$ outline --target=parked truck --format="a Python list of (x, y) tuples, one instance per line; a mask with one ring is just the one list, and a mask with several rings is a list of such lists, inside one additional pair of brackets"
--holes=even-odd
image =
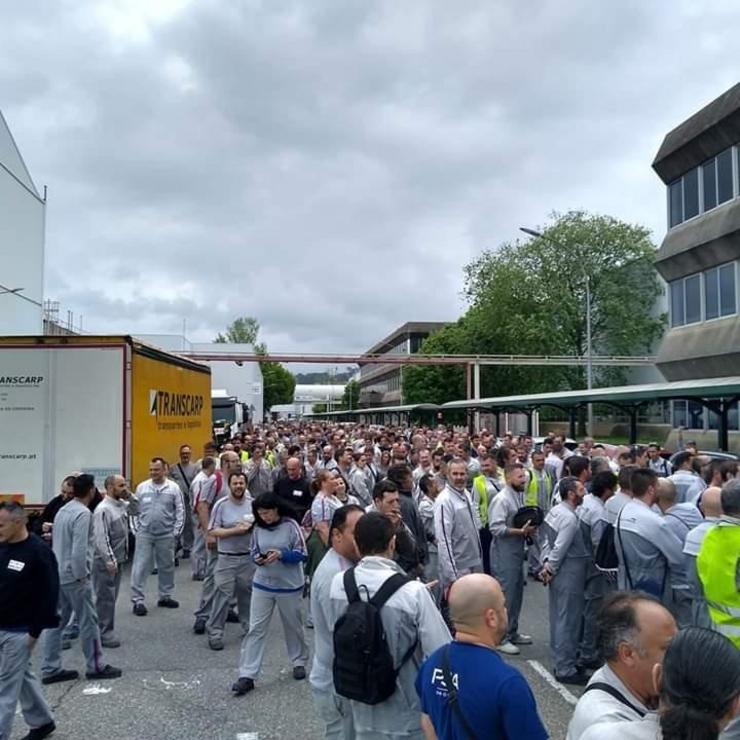
[(155, 455), (176, 462), (181, 443), (192, 445), (196, 458), (211, 435), (211, 370), (206, 366), (150, 346), (128, 336), (31, 336), (27, 337), (0, 337), (0, 499), (12, 497), (27, 505), (42, 505), (58, 493), (62, 478), (75, 471), (92, 473), (101, 489), (106, 475), (121, 473), (134, 485), (147, 478), (150, 459)]
[(213, 437), (219, 445), (228, 441), (236, 434), (243, 431), (246, 425), (251, 421), (249, 405), (241, 401), (235, 396), (230, 396), (226, 390), (220, 389), (214, 389), (211, 394)]

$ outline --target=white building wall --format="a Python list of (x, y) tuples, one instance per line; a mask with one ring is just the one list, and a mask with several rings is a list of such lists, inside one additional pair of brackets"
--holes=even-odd
[(43, 327), (42, 305), (43, 299), (45, 204), (32, 181), (5, 121), (0, 112), (0, 285), (8, 289), (24, 288), (18, 295), (5, 292), (0, 286), (0, 335), (18, 335), (41, 334)]

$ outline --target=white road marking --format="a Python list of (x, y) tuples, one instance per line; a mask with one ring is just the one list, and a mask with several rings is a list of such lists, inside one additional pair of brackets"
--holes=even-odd
[(537, 673), (567, 702), (575, 706), (578, 701), (577, 697), (555, 679), (553, 675), (540, 663), (534, 660), (528, 660), (527, 662), (533, 669)]
[(86, 688), (82, 691), (83, 695), (97, 695), (110, 693), (112, 690), (112, 688), (107, 688), (97, 685), (93, 685)]
[(237, 733), (236, 740), (259, 740), (258, 733), (254, 732), (250, 732), (246, 733)]
[(200, 684), (200, 680), (196, 679), (189, 681), (183, 682), (171, 681), (167, 680), (163, 677), (160, 677), (160, 682), (168, 689), (174, 689), (178, 688), (187, 689), (194, 688)]

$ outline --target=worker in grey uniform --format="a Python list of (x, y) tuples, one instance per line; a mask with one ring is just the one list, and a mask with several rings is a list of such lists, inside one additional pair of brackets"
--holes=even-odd
[[(450, 633), (439, 611), (434, 605), (425, 585), (417, 580), (410, 580), (398, 589), (388, 600), (379, 612), (394, 665), (399, 666), (396, 682), (397, 689), (387, 700), (371, 705), (348, 699), (357, 740), (401, 740), (424, 740), (425, 736), (421, 727), (421, 707), (414, 687), (419, 665), (437, 649), (450, 641)], [(359, 518), (355, 526), (354, 536), (361, 559), (353, 572), (359, 591), (371, 599), (390, 577), (402, 571), (393, 560), (395, 527), (388, 518), (376, 512), (370, 512)], [(336, 573), (330, 587), (331, 613), (330, 624), (334, 625), (347, 608), (348, 600), (344, 585), (344, 573)]]
[(653, 471), (643, 468), (635, 471), (631, 477), (633, 499), (623, 507), (617, 518), (615, 529), (615, 546), (619, 562), (618, 581), (621, 590), (641, 590), (655, 596), (669, 607), (671, 592), (671, 571), (684, 574), (684, 560), (681, 542), (665, 520), (651, 508), (656, 500), (658, 475)]
[[(55, 519), (53, 549), (58, 563), (60, 588), (59, 605), (61, 616), (61, 625), (66, 625), (73, 611), (77, 615), (80, 626), (80, 643), (87, 663), (86, 678), (91, 679), (109, 679), (121, 677), (122, 671), (104, 663), (98, 621), (93, 601), (93, 594), (90, 580), (93, 550), (92, 531), (92, 514), (88, 507), (96, 492), (93, 475), (83, 474), (76, 477), (73, 486), (73, 499), (59, 511)], [(42, 683), (47, 684), (77, 679), (77, 671), (63, 669), (61, 658), (63, 626), (44, 631), (44, 649), (41, 669)]]
[[(676, 487), (672, 480), (668, 478), (661, 478), (658, 482), (656, 498), (656, 505), (662, 514), (667, 524), (679, 540), (683, 551), (689, 531), (703, 522), (703, 516), (695, 504), (689, 501), (678, 503), (678, 495)], [(674, 569), (671, 573), (671, 600), (670, 607), (681, 629), (691, 626), (693, 621), (693, 604), (690, 573), (691, 562), (688, 556), (684, 555), (683, 569)]]
[(434, 530), (438, 553), (440, 587), (444, 598), (452, 584), (462, 575), (483, 572), (482, 552), (478, 533), (479, 521), (470, 495), (465, 488), (468, 474), (466, 463), (460, 459), (453, 459), (448, 466), (448, 483), (434, 502)]
[(597, 647), (596, 620), (605, 595), (616, 589), (616, 581), (596, 567), (594, 557), (606, 527), (605, 515), (606, 505), (615, 492), (618, 478), (608, 469), (596, 474), (591, 481), (591, 492), (584, 497), (583, 504), (576, 510), (584, 542), (589, 552), (590, 561), (587, 570), (584, 598), (583, 626), (579, 652), (579, 665), (584, 668), (599, 668), (601, 662)]
[(272, 477), (272, 467), (265, 458), (265, 447), (263, 443), (259, 442), (254, 445), (251, 457), (244, 467), (244, 470), (247, 476), (247, 482), (251, 495), (255, 498), (263, 493), (272, 492), (274, 484)]
[(166, 608), (178, 608), (179, 604), (173, 597), (175, 581), (174, 568), (175, 544), (182, 531), (185, 513), (182, 495), (178, 485), (166, 477), (167, 465), (163, 458), (157, 457), (151, 459), (149, 468), (150, 478), (138, 485), (134, 496), (137, 514), (131, 521), (136, 540), (136, 544), (131, 575), (131, 594), (134, 615), (145, 616), (148, 612), (144, 602), (146, 581), (152, 569), (152, 559), (157, 563), (159, 593), (158, 606)]
[[(216, 459), (208, 456), (203, 458), (201, 470), (197, 473), (191, 484), (189, 497), (191, 509), (185, 515), (191, 518), (193, 530), (193, 543), (190, 557), (191, 561), (192, 579), (198, 581), (204, 580), (206, 571), (207, 558), (205, 538), (207, 531), (202, 528), (197, 512), (198, 502), (202, 499), (211, 500), (210, 490), (217, 485), (218, 480), (216, 474)], [(205, 518), (207, 524), (208, 516), (207, 510)], [(223, 479), (221, 478), (220, 483), (223, 487)]]
[(605, 517), (606, 523), (615, 526), (617, 518), (623, 507), (632, 500), (631, 478), (633, 473), (640, 468), (636, 465), (631, 464), (621, 466), (617, 475), (617, 492), (605, 503)]
[(120, 475), (111, 475), (106, 478), (104, 483), (106, 494), (103, 500), (96, 508), (93, 514), (93, 528), (94, 550), (92, 581), (102, 643), (103, 647), (114, 648), (121, 646), (115, 634), (115, 609), (120, 587), (123, 565), (128, 561), (129, 537), (129, 515), (134, 513), (133, 509), (129, 510), (130, 493), (125, 479)]
[(348, 700), (335, 694), (332, 669), (334, 656), (333, 639), (334, 620), (330, 598), (331, 583), (335, 575), (354, 565), (360, 558), (354, 538), (355, 525), (364, 514), (363, 508), (352, 503), (336, 510), (332, 518), (329, 534), (330, 547), (313, 574), (311, 585), (311, 612), (314, 622), (314, 654), (309, 678), (316, 710), (326, 726), (325, 740), (351, 740), (355, 737)]
[(721, 495), (721, 489), (717, 487), (708, 487), (702, 494), (700, 505), (704, 518), (702, 522), (691, 530), (687, 535), (684, 544), (683, 552), (687, 559), (687, 575), (690, 589), (692, 604), (692, 625), (712, 630), (712, 622), (697, 569), (696, 562), (706, 533), (719, 522), (722, 516)]
[(677, 496), (676, 503), (695, 502), (698, 498), (703, 490), (707, 487), (704, 481), (694, 468), (695, 454), (688, 450), (682, 450), (673, 457), (672, 461), (674, 472), (669, 478), (674, 484), (677, 490)]
[(247, 490), (246, 475), (241, 472), (232, 472), (228, 478), (229, 495), (218, 500), (212, 510), (209, 525), (209, 534), (216, 538), (218, 556), (214, 571), (214, 593), (207, 628), (209, 647), (214, 650), (223, 650), (223, 635), (231, 601), (235, 598), (238, 605), (238, 614), (244, 634), (248, 631), (252, 585), (255, 568), (251, 555), (251, 531), (254, 524), (254, 516), (252, 510), (252, 499)]
[(554, 674), (557, 681), (569, 684), (586, 685), (588, 678), (578, 664), (578, 646), (584, 610), (584, 597), (587, 571), (590, 560), (590, 552), (585, 543), (575, 510), (582, 504), (585, 493), (584, 484), (574, 477), (567, 477), (560, 480), (561, 503), (555, 505), (547, 515), (543, 525), (542, 568), (540, 575), (542, 582), (550, 587), (549, 595), (550, 645), (554, 666)]
[(206, 624), (211, 612), (215, 588), (214, 576), (216, 563), (218, 558), (216, 538), (208, 532), (211, 512), (216, 502), (228, 494), (228, 479), (232, 472), (242, 472), (242, 466), (239, 455), (235, 451), (231, 450), (222, 453), (220, 459), (220, 470), (214, 474), (214, 484), (203, 488), (200, 496), (196, 505), (196, 510), (201, 530), (205, 534), (206, 564), (199, 605), (194, 614), (195, 618), (193, 629), (195, 634), (204, 634), (206, 630)]
[[(518, 645), (531, 644), (532, 640), (530, 636), (519, 633), (519, 616), (522, 608), (524, 580), (525, 541), (536, 534), (538, 528), (529, 523), (519, 529), (513, 526), (514, 517), (524, 505), (524, 496), (527, 480), (527, 473), (522, 463), (511, 463), (505, 467), (506, 487), (494, 497), (489, 507), (489, 525), (492, 535), (491, 554), (490, 558), (492, 574), (499, 582), (505, 594), (509, 620), (507, 634), (497, 649), (504, 654), (515, 655), (520, 653)], [(442, 548), (440, 543), (440, 562)]]
[[(179, 461), (169, 467), (169, 477), (177, 483), (182, 493), (186, 514), (191, 510), (190, 489), (192, 483), (199, 470), (198, 466), (192, 462), (192, 451), (190, 445), (184, 444), (179, 447)], [(180, 542), (183, 560), (190, 557), (194, 541), (194, 534), (192, 517), (186, 515)]]
[(427, 560), (424, 565), (423, 580), (430, 585), (430, 593), (438, 606), (441, 601), (441, 591), (439, 585), (439, 568), (438, 547), (436, 537), (434, 521), (434, 503), (441, 491), (441, 487), (436, 477), (432, 474), (425, 474), (418, 481), (419, 490), (421, 495), (418, 501), (419, 512), (424, 525), (427, 538)]
[(588, 729), (597, 724), (641, 720), (657, 707), (657, 698), (653, 677), (655, 665), (661, 663), (667, 647), (678, 631), (671, 613), (654, 598), (640, 592), (617, 592), (608, 595), (599, 614), (598, 634), (601, 654), (606, 663), (593, 673), (585, 690), (579, 699), (568, 727), (566, 740), (579, 740)]

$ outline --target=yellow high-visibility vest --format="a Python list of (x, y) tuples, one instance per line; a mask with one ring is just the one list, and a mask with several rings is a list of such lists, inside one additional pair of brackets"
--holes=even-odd
[(738, 583), (740, 563), (740, 525), (720, 522), (705, 535), (697, 560), (697, 570), (703, 587), (704, 595), (714, 627), (719, 632), (729, 638), (740, 649), (740, 589)]
[[(534, 471), (530, 470), (529, 473), (529, 479), (526, 490), (525, 497), (525, 506), (539, 506), (539, 488), (537, 479), (535, 476)], [(549, 500), (552, 489), (552, 481), (549, 475), (542, 471), (546, 497)]]
[(488, 508), (489, 504), (488, 493), (486, 482), (486, 477), (484, 474), (480, 473), (473, 478), (473, 485), (479, 495), (479, 514), (481, 525), (483, 528), (487, 527), (488, 521)]

